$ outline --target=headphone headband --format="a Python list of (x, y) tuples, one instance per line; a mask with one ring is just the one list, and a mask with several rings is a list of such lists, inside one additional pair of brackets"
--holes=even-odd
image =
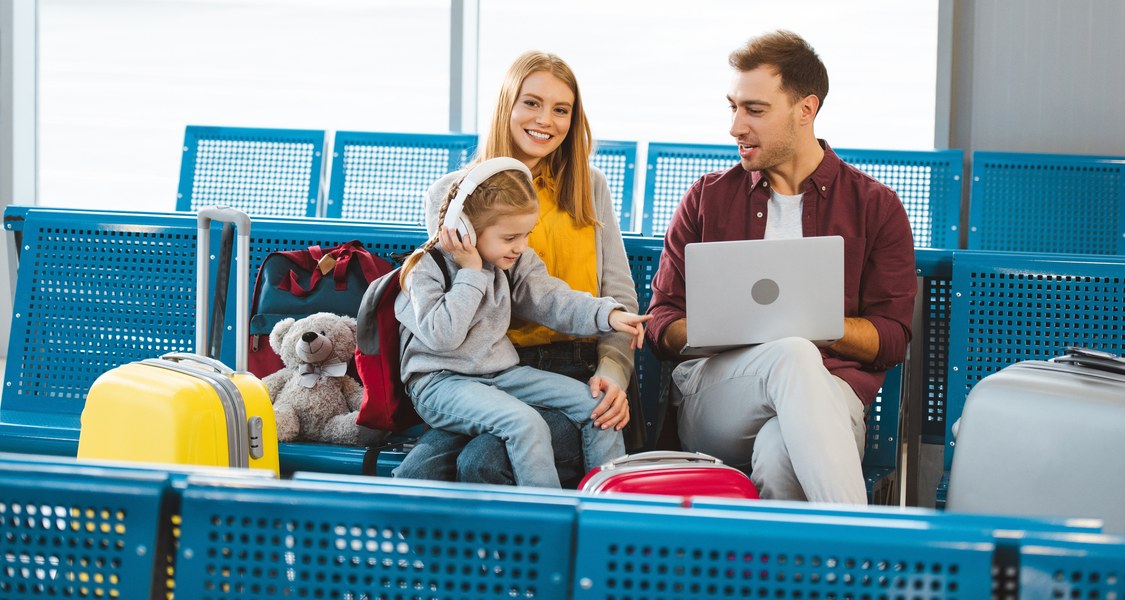
[(483, 161), (471, 169), (462, 180), (458, 195), (469, 196), (484, 181), (497, 173), (507, 170), (515, 170), (523, 172), (530, 182), (533, 178), (531, 171), (522, 161), (509, 157), (497, 157)]
[(509, 157), (498, 157), (483, 161), (471, 169), (462, 179), (459, 185), (458, 193), (450, 203), (442, 226), (446, 228), (452, 228), (457, 230), (463, 235), (469, 234), (475, 244), (475, 235), (470, 234), (471, 228), (465, 219), (461, 217), (464, 204), (468, 196), (474, 192), (480, 184), (497, 173), (507, 170), (521, 171), (530, 182), (533, 178), (529, 168), (519, 160)]

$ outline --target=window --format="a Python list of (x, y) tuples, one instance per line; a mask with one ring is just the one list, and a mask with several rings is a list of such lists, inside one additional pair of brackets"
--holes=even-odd
[(485, 128), (503, 74), (513, 59), (528, 48), (557, 53), (575, 69), (596, 138), (664, 142), (729, 143), (729, 112), (725, 97), (732, 73), (726, 61), (729, 53), (754, 35), (780, 28), (797, 32), (814, 47), (828, 68), (831, 88), (817, 122), (817, 135), (840, 147), (890, 149), (933, 149), (934, 139), (938, 1), (900, 2), (894, 0), (749, 2), (744, 0), (708, 0), (696, 3), (677, 0), (576, 0), (565, 3), (529, 3), (518, 0), (481, 1), (480, 122)]
[(185, 126), (190, 125), (377, 131), (446, 132), (448, 126), (449, 0), (50, 0), (40, 0), (40, 205), (156, 211), (174, 210)]
[[(450, 0), (39, 0), (39, 99), (40, 205), (133, 210), (173, 210), (185, 125), (200, 125), (431, 133), (449, 131)], [(726, 55), (753, 34), (780, 27), (795, 30), (813, 44), (829, 68), (831, 90), (817, 124), (817, 133), (839, 148), (927, 149), (933, 147), (938, 0), (920, 2), (803, 0), (764, 3), (739, 0), (579, 0), (563, 3), (532, 3), (515, 0), (480, 1), (478, 130), (486, 127), (503, 72), (518, 53), (534, 48), (554, 52), (568, 61), (578, 75), (596, 138), (636, 141), (730, 143), (725, 95), (730, 76)]]

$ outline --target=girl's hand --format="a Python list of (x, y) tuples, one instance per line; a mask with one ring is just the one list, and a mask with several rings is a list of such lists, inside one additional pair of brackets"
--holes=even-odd
[(439, 242), (442, 248), (449, 253), (461, 268), (481, 270), (483, 265), (483, 260), (474, 245), (470, 243), (467, 239), (463, 240), (456, 234), (455, 230), (440, 226), (439, 231)]
[(643, 322), (650, 320), (653, 315), (639, 315), (618, 309), (611, 312), (609, 318), (609, 322), (612, 328), (617, 331), (631, 334), (631, 349), (639, 349), (643, 346), (644, 332)]
[(589, 381), (592, 397), (596, 398), (604, 392), (604, 396), (600, 403), (595, 407), (591, 416), (595, 426), (604, 429), (612, 427), (616, 430), (622, 430), (630, 420), (629, 406), (628, 399), (624, 390), (610, 379), (594, 375)]

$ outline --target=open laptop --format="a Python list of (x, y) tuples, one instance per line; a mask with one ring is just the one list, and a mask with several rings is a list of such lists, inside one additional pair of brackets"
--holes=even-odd
[(757, 344), (793, 336), (808, 339), (819, 345), (827, 345), (841, 338), (844, 330), (844, 242), (840, 235), (792, 239), (709, 242), (688, 244), (685, 249), (687, 340), (683, 353), (689, 355), (706, 355), (737, 347)]

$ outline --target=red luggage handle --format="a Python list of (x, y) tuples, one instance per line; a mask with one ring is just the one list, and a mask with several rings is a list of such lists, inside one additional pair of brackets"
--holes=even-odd
[(235, 225), (237, 236), (237, 251), (235, 255), (236, 301), (236, 359), (235, 370), (241, 372), (248, 371), (249, 341), (249, 279), (250, 245), (250, 217), (240, 210), (224, 206), (211, 206), (202, 208), (198, 211), (197, 254), (197, 272), (198, 276), (196, 306), (196, 352), (201, 354), (206, 351), (207, 340), (209, 263), (210, 259), (210, 228), (212, 221), (229, 222)]
[(715, 457), (699, 452), (690, 453), (681, 451), (664, 451), (658, 450), (623, 456), (602, 465), (600, 469), (609, 470), (628, 465), (659, 462), (666, 463), (670, 461), (678, 461), (686, 463), (702, 463), (714, 465), (719, 465), (723, 464), (721, 460)]

